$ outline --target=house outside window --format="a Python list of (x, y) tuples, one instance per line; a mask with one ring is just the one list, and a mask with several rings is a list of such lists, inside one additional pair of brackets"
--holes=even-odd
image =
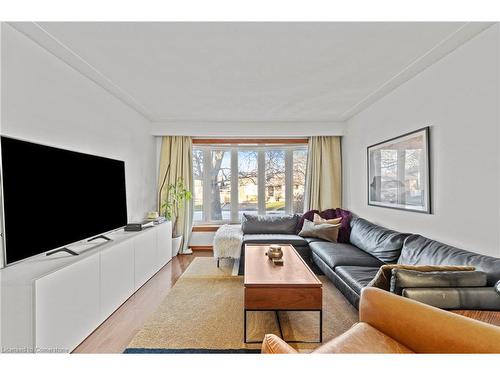
[(246, 144), (236, 145), (195, 145), (193, 147), (193, 179), (194, 183), (193, 194), (193, 223), (237, 223), (241, 221), (243, 213), (269, 215), (279, 215), (297, 213), (302, 213), (304, 206), (304, 190), (307, 159), (307, 145), (250, 145)]

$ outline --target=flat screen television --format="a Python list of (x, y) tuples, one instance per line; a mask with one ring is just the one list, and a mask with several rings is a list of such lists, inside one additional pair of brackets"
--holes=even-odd
[(6, 263), (8, 264), (125, 226), (127, 222), (125, 171), (125, 165), (123, 161), (46, 146), (2, 136), (1, 141), (2, 173), (5, 249)]

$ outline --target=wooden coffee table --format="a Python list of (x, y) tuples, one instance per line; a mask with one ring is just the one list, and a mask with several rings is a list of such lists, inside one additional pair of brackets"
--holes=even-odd
[[(282, 339), (283, 335), (278, 311), (318, 311), (320, 320), (319, 331), (319, 342), (322, 342), (322, 283), (314, 274), (292, 245), (282, 245), (284, 265), (276, 265), (265, 255), (269, 245), (245, 245), (244, 302), (244, 342), (248, 344), (247, 337), (247, 311), (274, 311)], [(287, 341), (291, 342), (304, 342), (302, 341)]]

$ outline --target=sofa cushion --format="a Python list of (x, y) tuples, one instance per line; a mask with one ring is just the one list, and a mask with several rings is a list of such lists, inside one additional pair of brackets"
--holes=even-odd
[(324, 240), (319, 238), (313, 237), (301, 237), (309, 244), (313, 242), (327, 242)]
[(244, 234), (296, 234), (295, 231), (300, 215), (285, 215), (281, 216), (265, 215), (252, 215), (244, 213), (242, 217), (242, 230)]
[(296, 231), (297, 234), (302, 230), (303, 226), (305, 220), (314, 221), (314, 214), (320, 214), (320, 211), (316, 210), (310, 210), (306, 212), (300, 217), (300, 218), (297, 224)]
[(334, 268), (340, 266), (354, 266), (377, 267), (383, 266), (383, 262), (376, 258), (352, 245), (339, 243), (323, 242), (313, 242), (309, 244), (311, 251), (322, 259), (329, 267)]
[(335, 269), (335, 271), (344, 282), (352, 289), (359, 294), (361, 293), (361, 289), (367, 286), (375, 276), (378, 271), (378, 267), (368, 267), (346, 266), (340, 266)]
[(358, 310), (360, 295), (350, 288), (340, 276), (330, 267), (317, 255), (311, 252), (311, 257), (315, 265), (331, 280), (334, 285), (354, 307)]
[(492, 287), (458, 287), (454, 288), (447, 287), (445, 288), (404, 288), (401, 294), (405, 297), (436, 307), (444, 309), (473, 310), (481, 310), (500, 311), (500, 296), (494, 291)]
[(394, 263), (398, 260), (404, 240), (410, 235), (390, 230), (372, 223), (362, 218), (356, 218), (351, 221), (351, 228), (350, 241), (352, 244), (376, 257), (382, 261), (388, 263)]
[(304, 225), (302, 229), (299, 233), (300, 236), (304, 236), (317, 237), (329, 241), (333, 242), (337, 242), (338, 234), (340, 226), (340, 223), (335, 224), (331, 224), (324, 222), (318, 223), (314, 223), (308, 220), (304, 220)]
[(290, 244), (296, 246), (307, 246), (307, 242), (301, 237), (297, 235), (293, 234), (244, 234), (243, 239), (243, 243), (259, 243), (270, 244), (274, 243), (281, 244)]
[(338, 238), (338, 242), (343, 243), (349, 243), (350, 234), (351, 228), (350, 222), (352, 217), (352, 213), (350, 211), (339, 208), (334, 209), (328, 209), (321, 212), (317, 210), (312, 210), (308, 211), (302, 215), (297, 224), (296, 233), (300, 232), (306, 219), (310, 221), (314, 221), (314, 214), (319, 214), (322, 218), (327, 219), (342, 218)]
[(405, 288), (428, 288), (441, 287), (445, 288), (450, 287), (485, 287), (487, 282), (486, 273), (479, 271), (441, 271), (421, 272), (412, 270), (396, 269), (398, 268), (392, 270), (392, 275), (390, 285), (390, 292), (401, 295), (402, 290)]
[(412, 265), (392, 264), (388, 264), (380, 267), (377, 273), (374, 278), (368, 286), (379, 288), (388, 291), (390, 290), (390, 286), (392, 275), (392, 270), (398, 268), (396, 269), (401, 269), (412, 270), (421, 272), (444, 271), (474, 271), (476, 267), (460, 266), (429, 265)]
[(340, 224), (342, 220), (342, 218), (340, 217), (331, 219), (327, 219), (323, 218), (318, 214), (315, 213), (314, 216), (313, 223), (316, 224), (322, 224), (320, 223), (327, 224), (334, 224), (332, 225)]
[(410, 235), (404, 242), (398, 264), (417, 265), (455, 265), (474, 266), (477, 271), (482, 271), (487, 274), (488, 286), (493, 286), (496, 281), (500, 280), (500, 258), (497, 258), (479, 254), (464, 250), (429, 239), (419, 235)]

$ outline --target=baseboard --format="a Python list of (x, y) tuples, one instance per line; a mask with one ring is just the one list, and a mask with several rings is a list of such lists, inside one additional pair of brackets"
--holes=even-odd
[(193, 252), (198, 251), (213, 251), (213, 246), (189, 246)]

